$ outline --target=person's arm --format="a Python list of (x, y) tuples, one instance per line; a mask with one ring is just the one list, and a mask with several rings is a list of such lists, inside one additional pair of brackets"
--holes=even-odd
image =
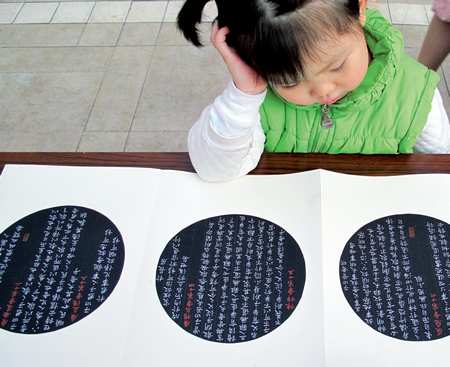
[(203, 180), (214, 182), (231, 180), (244, 175), (256, 167), (264, 148), (265, 136), (260, 123), (259, 109), (265, 97), (266, 91), (255, 95), (251, 95), (241, 92), (231, 80), (224, 92), (215, 99), (214, 103), (205, 109), (198, 120), (189, 131), (188, 140), (188, 148), (191, 161), (196, 171)]
[(429, 112), (426, 125), (417, 139), (415, 144), (414, 151), (420, 153), (443, 154), (450, 153), (450, 124), (438, 89), (437, 87), (432, 102), (431, 112)]

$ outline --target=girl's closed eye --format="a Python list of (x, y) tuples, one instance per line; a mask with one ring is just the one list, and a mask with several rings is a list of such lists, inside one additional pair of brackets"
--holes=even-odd
[(292, 84), (283, 85), (282, 88), (289, 89), (289, 88), (293, 88), (293, 87), (297, 86), (298, 83), (290, 83)]
[(346, 63), (346, 58), (343, 63), (339, 66), (333, 69), (331, 69), (331, 72), (335, 72), (339, 71), (343, 68), (345, 63)]

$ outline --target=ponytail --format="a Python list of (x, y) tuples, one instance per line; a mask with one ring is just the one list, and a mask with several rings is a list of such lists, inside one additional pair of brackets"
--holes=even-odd
[(346, 6), (351, 16), (358, 18), (360, 14), (359, 9), (359, 1), (357, 0), (348, 0), (346, 4)]
[(209, 0), (186, 0), (178, 15), (177, 20), (177, 24), (178, 28), (183, 34), (186, 39), (194, 44), (195, 46), (199, 47), (203, 46), (199, 39), (199, 32), (197, 26), (201, 21), (203, 9)]

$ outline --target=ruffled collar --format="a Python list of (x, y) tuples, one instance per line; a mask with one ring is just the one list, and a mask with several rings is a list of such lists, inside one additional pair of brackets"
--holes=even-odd
[[(371, 63), (369, 64), (367, 72), (361, 84), (354, 90), (350, 92), (337, 103), (330, 106), (336, 112), (344, 112), (348, 109), (354, 110), (363, 110), (380, 98), (386, 87), (394, 78), (404, 49), (402, 33), (395, 28), (375, 9), (366, 9), (366, 22), (364, 26), (364, 32), (367, 44), (373, 58)], [(306, 106), (302, 105), (297, 105), (287, 101), (277, 94), (275, 90), (271, 88), (271, 90), (283, 100), (288, 105), (297, 109), (306, 110), (314, 110), (322, 107), (318, 103)]]

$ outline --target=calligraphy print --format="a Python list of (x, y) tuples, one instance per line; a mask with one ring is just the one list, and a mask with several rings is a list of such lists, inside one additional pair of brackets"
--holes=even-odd
[(412, 214), (404, 214), (390, 216), (375, 220), (359, 229), (346, 244), (340, 260), (340, 275), (341, 285), (346, 298), (352, 308), (364, 322), (380, 333), (398, 339), (408, 341), (426, 341), (438, 339), (449, 335), (450, 323), (450, 304), (449, 300), (450, 278), (450, 256), (449, 237), (450, 229), (447, 223), (431, 217)]
[(0, 328), (16, 333), (33, 334), (55, 331), (81, 320), (101, 305), (111, 293), (118, 282), (124, 264), (124, 247), (121, 235), (115, 225), (106, 217), (91, 209), (75, 206), (60, 206), (39, 211), (23, 218), (10, 226), (0, 234)]
[(301, 299), (305, 281), (305, 265), (303, 256), (297, 243), (285, 230), (270, 221), (247, 215), (226, 215), (210, 218), (200, 221), (184, 229), (171, 239), (165, 248), (159, 260), (156, 276), (156, 287), (161, 304), (171, 319), (186, 331), (205, 340), (224, 343), (236, 343), (248, 341), (264, 336), (282, 324), (292, 313)]

